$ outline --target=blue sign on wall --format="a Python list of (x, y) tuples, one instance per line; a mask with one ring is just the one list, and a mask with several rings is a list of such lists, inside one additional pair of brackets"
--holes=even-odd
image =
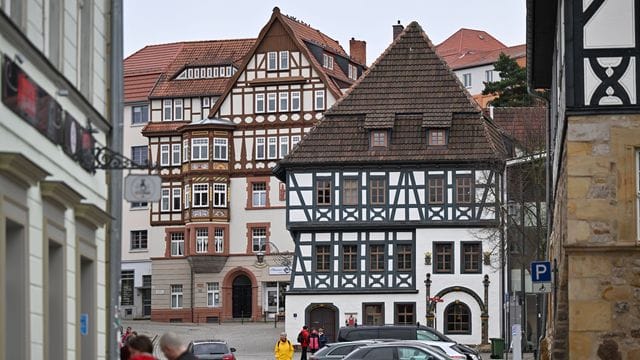
[(551, 265), (549, 261), (539, 261), (537, 262), (531, 262), (531, 268), (532, 282), (551, 282)]
[(81, 335), (86, 336), (88, 333), (88, 324), (89, 318), (88, 313), (81, 313), (80, 316), (80, 331)]

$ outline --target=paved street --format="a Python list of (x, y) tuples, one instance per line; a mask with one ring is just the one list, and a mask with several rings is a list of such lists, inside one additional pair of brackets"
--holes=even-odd
[[(219, 324), (161, 323), (142, 320), (128, 321), (123, 320), (122, 324), (124, 328), (131, 326), (134, 331), (148, 336), (152, 339), (156, 336), (160, 337), (164, 332), (171, 331), (177, 333), (186, 341), (206, 339), (220, 339), (227, 340), (229, 344), (237, 349), (236, 354), (239, 360), (268, 360), (273, 359), (273, 347), (280, 334), (284, 329), (284, 322), (279, 322), (275, 328), (273, 322), (269, 323), (258, 322), (254, 323), (227, 323)], [(156, 344), (155, 356), (161, 359), (165, 359)], [(523, 360), (530, 360), (534, 359), (531, 353), (524, 355)], [(296, 334), (288, 334), (290, 340), (295, 343)], [(483, 360), (489, 359), (490, 353), (482, 353)], [(300, 358), (297, 353), (295, 359)]]

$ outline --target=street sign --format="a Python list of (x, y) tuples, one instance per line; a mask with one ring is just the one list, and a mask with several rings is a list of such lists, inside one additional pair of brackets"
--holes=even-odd
[(130, 174), (125, 179), (124, 196), (127, 201), (134, 202), (140, 202), (159, 201), (161, 196), (161, 180), (160, 176), (154, 175), (138, 175)]
[(534, 282), (532, 288), (532, 292), (537, 293), (550, 293), (552, 289), (552, 283), (550, 282)]
[(537, 282), (551, 282), (551, 265), (549, 261), (538, 261), (536, 262), (531, 262), (531, 268), (532, 282), (536, 283)]
[(80, 316), (80, 333), (82, 336), (86, 336), (88, 333), (88, 324), (89, 318), (88, 313), (81, 313)]

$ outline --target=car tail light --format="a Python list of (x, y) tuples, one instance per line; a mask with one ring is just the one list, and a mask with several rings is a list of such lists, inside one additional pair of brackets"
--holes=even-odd
[(225, 356), (224, 354), (222, 360), (234, 360), (236, 359), (234, 355), (232, 354), (226, 354)]

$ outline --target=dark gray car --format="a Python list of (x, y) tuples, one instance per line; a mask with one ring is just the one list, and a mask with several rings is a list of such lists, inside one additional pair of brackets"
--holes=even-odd
[(187, 350), (199, 359), (204, 360), (236, 360), (234, 353), (236, 349), (227, 345), (226, 341), (220, 340), (197, 340), (190, 343)]
[(408, 343), (393, 342), (389, 343), (381, 343), (364, 346), (356, 349), (343, 359), (346, 360), (452, 360), (447, 355), (441, 352), (441, 350), (432, 348), (428, 345), (417, 343)]
[(335, 343), (331, 343), (326, 345), (322, 348), (317, 351), (313, 354), (309, 356), (309, 360), (337, 360), (342, 359), (351, 352), (356, 349), (363, 346), (378, 343), (374, 340), (362, 340), (360, 341), (345, 342)]

